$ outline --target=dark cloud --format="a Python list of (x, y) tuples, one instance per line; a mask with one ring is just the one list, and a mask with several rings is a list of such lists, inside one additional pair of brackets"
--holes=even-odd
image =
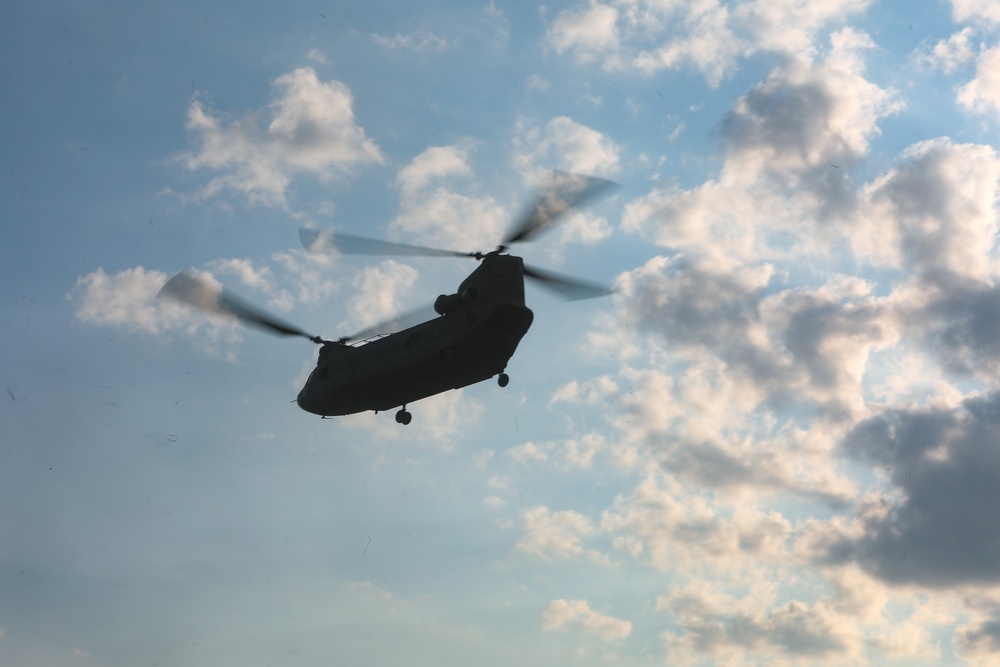
[(995, 379), (1000, 371), (1000, 338), (997, 334), (1000, 329), (1000, 289), (997, 285), (958, 279), (953, 276), (937, 276), (938, 287), (929, 291), (934, 295), (927, 304), (909, 314), (913, 326), (924, 333), (925, 342), (939, 358), (947, 370), (957, 374), (978, 376), (984, 379)]
[(979, 624), (974, 627), (967, 627), (960, 630), (956, 633), (955, 642), (962, 653), (967, 655), (992, 654), (1000, 653), (1000, 620), (994, 618)]
[[(836, 92), (830, 89), (830, 84), (819, 77), (805, 80), (793, 81), (785, 69), (777, 69), (764, 81), (753, 86), (750, 90), (725, 117), (722, 125), (729, 149), (735, 152), (764, 149), (777, 154), (796, 155), (804, 161), (818, 149), (817, 144), (829, 129), (829, 118), (836, 103)], [(831, 154), (844, 148), (833, 146)]]
[(983, 397), (967, 399), (957, 408), (894, 409), (861, 423), (844, 439), (843, 450), (850, 456), (883, 469), (901, 497), (884, 501), (881, 507), (860, 511), (859, 520), (863, 532), (857, 537), (842, 536), (828, 543), (824, 557), (832, 562), (857, 561), (863, 568), (888, 583), (944, 587), (967, 584), (1000, 584), (1000, 523), (996, 522), (995, 511), (1000, 501), (1000, 392)]

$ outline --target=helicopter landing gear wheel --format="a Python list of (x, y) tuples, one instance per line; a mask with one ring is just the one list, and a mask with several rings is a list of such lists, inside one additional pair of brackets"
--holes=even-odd
[(403, 425), (407, 425), (411, 423), (412, 418), (412, 414), (406, 410), (405, 406), (397, 412), (395, 416), (396, 422)]
[(498, 385), (502, 388), (507, 386), (509, 382), (509, 376), (505, 373), (500, 373), (498, 377)]

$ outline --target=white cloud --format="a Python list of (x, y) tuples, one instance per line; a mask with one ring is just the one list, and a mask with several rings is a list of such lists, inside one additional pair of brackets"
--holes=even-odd
[(558, 54), (572, 55), (580, 64), (600, 61), (606, 69), (631, 68), (649, 74), (665, 69), (674, 69), (690, 64), (703, 74), (713, 88), (732, 73), (740, 60), (762, 51), (780, 53), (797, 57), (812, 57), (817, 51), (815, 40), (849, 17), (865, 10), (872, 0), (833, 0), (826, 2), (806, 2), (802, 0), (748, 0), (726, 3), (719, 0), (704, 0), (696, 3), (667, 0), (636, 2), (632, 0), (590, 1), (561, 11), (549, 25), (546, 40)]
[[(628, 231), (645, 231), (660, 245), (678, 248), (694, 247), (717, 263), (724, 263), (829, 253), (829, 233), (819, 224), (845, 216), (851, 209), (852, 195), (846, 169), (866, 155), (872, 139), (879, 133), (878, 121), (901, 107), (895, 95), (865, 80), (859, 53), (870, 46), (868, 37), (846, 30), (831, 36), (832, 48), (821, 63), (796, 60), (775, 70), (738, 100), (723, 122), (726, 153), (720, 176), (692, 189), (669, 188), (657, 190), (626, 205), (621, 226)], [(815, 233), (802, 233), (808, 227), (815, 227)]]
[[(200, 141), (199, 150), (182, 154), (178, 157), (191, 171), (206, 170), (218, 173), (199, 193), (203, 198), (230, 192), (242, 193), (250, 202), (280, 207), (287, 207), (286, 194), (292, 179), (300, 173), (327, 180), (360, 164), (383, 162), (380, 151), (355, 121), (352, 96), (346, 85), (337, 81), (321, 82), (312, 68), (304, 67), (278, 77), (273, 83), (275, 95), (266, 112), (254, 114), (229, 122), (207, 110), (200, 101), (194, 101), (189, 109), (187, 127)], [(260, 128), (258, 116), (266, 117), (266, 127)]]
[(705, 498), (686, 489), (666, 473), (651, 466), (644, 478), (630, 494), (618, 497), (610, 508), (604, 512), (601, 522), (602, 529), (614, 535), (614, 547), (628, 552), (634, 558), (645, 560), (661, 571), (696, 570), (707, 567), (719, 571), (741, 569), (747, 558), (760, 565), (777, 562), (785, 558), (787, 553), (786, 542), (791, 532), (791, 524), (781, 514), (742, 507), (725, 514), (712, 506)]
[(388, 50), (400, 50), (413, 51), (422, 53), (446, 50), (450, 46), (447, 40), (428, 31), (416, 31), (408, 34), (397, 34), (391, 38), (378, 34), (373, 34), (372, 39), (379, 45)]
[[(633, 64), (640, 72), (653, 73), (662, 69), (673, 69), (687, 62), (692, 63), (708, 80), (714, 88), (733, 68), (738, 57), (748, 52), (748, 46), (733, 30), (730, 23), (731, 11), (727, 6), (715, 1), (685, 4), (670, 2), (660, 5), (676, 12), (676, 22), (674, 16), (648, 15), (640, 17), (641, 28), (662, 29), (665, 23), (672, 23), (670, 34), (663, 43), (651, 49), (641, 51), (634, 57)], [(656, 5), (650, 4), (650, 10)]]
[(973, 61), (976, 57), (976, 53), (970, 41), (974, 31), (971, 27), (967, 27), (952, 35), (947, 40), (940, 40), (929, 53), (925, 54), (922, 58), (927, 64), (946, 73), (950, 73), (962, 66)]
[(78, 279), (70, 298), (77, 302), (76, 316), (79, 321), (102, 326), (110, 326), (152, 334), (158, 334), (176, 327), (185, 320), (186, 310), (182, 305), (166, 300), (159, 300), (155, 297), (168, 279), (169, 275), (158, 271), (148, 271), (140, 266), (109, 275), (101, 268)]
[(862, 188), (855, 216), (856, 222), (848, 232), (856, 254), (874, 263), (907, 268), (927, 278), (943, 274), (984, 281), (994, 273), (992, 252), (997, 226), (996, 202), (1000, 193), (1000, 160), (993, 148), (984, 145), (956, 144), (948, 139), (936, 139), (915, 144), (903, 153), (900, 163)]
[(403, 307), (403, 301), (417, 281), (418, 272), (410, 266), (388, 259), (375, 266), (366, 266), (360, 270), (353, 282), (354, 287), (358, 289), (358, 293), (349, 302), (347, 307), (351, 318), (353, 330), (371, 326), (398, 316), (402, 311), (409, 310)]
[(320, 65), (329, 65), (330, 62), (326, 55), (319, 49), (314, 47), (309, 49), (306, 54), (306, 59)]
[(542, 615), (542, 629), (547, 632), (558, 630), (568, 626), (579, 626), (584, 633), (595, 637), (605, 642), (623, 639), (630, 636), (633, 623), (596, 612), (590, 608), (589, 603), (585, 600), (574, 600), (558, 599), (552, 601)]
[(956, 22), (966, 22), (983, 21), (989, 24), (1000, 24), (1000, 7), (992, 0), (951, 0), (953, 11), (953, 16)]
[(1000, 120), (1000, 44), (981, 52), (976, 61), (976, 77), (960, 89), (957, 98), (960, 104), (973, 111)]
[(522, 465), (527, 465), (537, 462), (543, 462), (547, 461), (549, 457), (546, 451), (547, 447), (538, 445), (532, 442), (527, 442), (508, 450), (506, 454), (516, 462)]
[(618, 47), (618, 33), (616, 23), (619, 14), (614, 7), (592, 0), (587, 5), (565, 10), (559, 13), (548, 30), (547, 38), (557, 53), (561, 54), (571, 51), (581, 62), (589, 62), (615, 52)]
[(514, 146), (514, 162), (523, 172), (527, 181), (533, 184), (539, 181), (553, 168), (571, 172), (592, 175), (612, 175), (618, 171), (620, 160), (620, 148), (609, 136), (574, 121), (565, 115), (549, 120), (543, 127), (535, 126), (523, 118), (518, 121)]
[(680, 664), (697, 664), (703, 656), (713, 656), (717, 659), (736, 651), (744, 651), (769, 663), (777, 657), (805, 660), (812, 664), (830, 661), (847, 664), (859, 664), (863, 659), (863, 639), (856, 620), (836, 614), (822, 601), (815, 605), (793, 600), (783, 605), (767, 608), (753, 595), (739, 600), (697, 583), (668, 593), (657, 600), (657, 610), (671, 612), (680, 630), (663, 633), (668, 660)]
[[(401, 192), (400, 211), (391, 224), (391, 229), (415, 238), (419, 244), (471, 252), (491, 249), (501, 240), (507, 217), (506, 211), (490, 196), (475, 194), (471, 178), (474, 173), (469, 161), (476, 145), (472, 142), (466, 141), (452, 146), (437, 146), (426, 149), (401, 170), (397, 176), (396, 183)], [(458, 191), (463, 184), (472, 194)]]
[[(171, 299), (159, 299), (157, 295), (170, 276), (162, 272), (147, 270), (140, 266), (109, 275), (101, 268), (77, 279), (74, 289), (66, 296), (76, 305), (75, 316), (78, 321), (95, 326), (108, 327), (158, 336), (180, 333), (189, 337), (211, 353), (218, 353), (220, 345), (229, 348), (228, 357), (231, 362), (235, 360), (231, 348), (242, 339), (238, 324), (230, 318), (209, 317)], [(199, 272), (199, 278), (218, 285), (211, 274)]]
[(584, 549), (580, 541), (594, 534), (595, 529), (591, 521), (581, 514), (571, 511), (552, 512), (545, 506), (537, 506), (523, 511), (522, 518), (526, 532), (514, 547), (520, 552), (546, 560), (557, 558), (567, 558), (585, 555), (592, 560), (602, 562), (606, 559), (597, 551)]

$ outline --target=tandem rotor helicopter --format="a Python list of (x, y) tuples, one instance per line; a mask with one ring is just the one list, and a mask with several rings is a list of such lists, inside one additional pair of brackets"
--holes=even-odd
[[(278, 318), (186, 270), (173, 276), (161, 289), (158, 296), (173, 299), (217, 315), (231, 317), (276, 335), (304, 337), (320, 346), (317, 364), (296, 399), (299, 407), (322, 418), (398, 408), (395, 417), (398, 424), (410, 424), (412, 416), (405, 406), (417, 400), (496, 377), (501, 388), (510, 382), (505, 367), (533, 321), (533, 312), (525, 306), (524, 279), (530, 278), (568, 301), (610, 295), (611, 289), (526, 266), (521, 258), (507, 253), (509, 245), (531, 240), (565, 213), (615, 186), (613, 182), (589, 176), (557, 172), (496, 249), (486, 252), (463, 252), (437, 249), (326, 231), (300, 229), (300, 239), (307, 250), (314, 253), (450, 257), (472, 257), (481, 263), (452, 294), (439, 296), (433, 305), (433, 314), (425, 308), (336, 340), (324, 340)], [(431, 318), (413, 325), (407, 324), (426, 312)]]

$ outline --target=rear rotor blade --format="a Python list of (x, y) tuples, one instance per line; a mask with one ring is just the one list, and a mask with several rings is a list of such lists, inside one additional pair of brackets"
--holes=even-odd
[(503, 245), (529, 240), (552, 224), (559, 217), (588, 200), (617, 186), (614, 182), (596, 177), (559, 171), (555, 171), (549, 184), (541, 190), (536, 201), (512, 228), (504, 240)]
[(188, 269), (173, 276), (161, 289), (157, 296), (172, 299), (197, 308), (210, 314), (224, 316), (233, 316), (245, 324), (259, 328), (276, 335), (287, 336), (300, 336), (317, 343), (324, 342), (318, 337), (314, 336), (227, 292), (217, 285), (195, 274)]
[(587, 282), (528, 266), (524, 266), (524, 275), (536, 281), (540, 286), (550, 290), (565, 300), (574, 301), (611, 295), (616, 291), (609, 287)]
[(321, 254), (331, 254), (340, 253), (344, 254), (451, 257), (475, 257), (477, 253), (467, 253), (456, 251), (438, 249), (333, 232), (326, 230), (316, 230), (300, 228), (299, 233), (303, 246), (311, 252)]

